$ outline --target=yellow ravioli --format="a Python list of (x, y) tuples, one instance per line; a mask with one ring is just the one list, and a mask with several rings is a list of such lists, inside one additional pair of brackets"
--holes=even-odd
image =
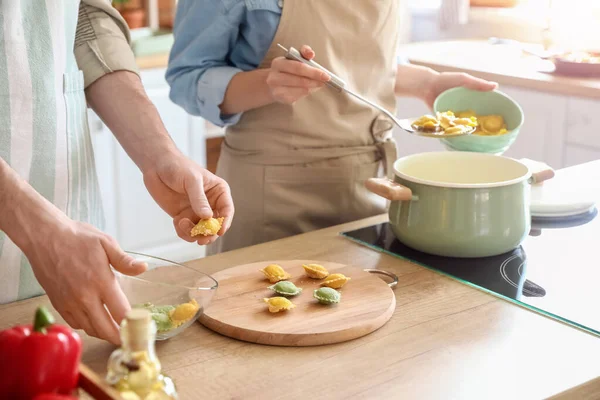
[(345, 285), (351, 278), (344, 275), (340, 273), (336, 273), (328, 276), (321, 284), (321, 286), (324, 286), (329, 287), (334, 289), (338, 289)]
[(179, 326), (193, 318), (196, 314), (199, 308), (199, 306), (196, 300), (193, 299), (189, 302), (178, 305), (175, 309), (170, 312), (170, 317), (172, 322), (175, 327)]
[(329, 273), (326, 268), (318, 264), (310, 264), (306, 265), (302, 265), (305, 271), (307, 276), (314, 279), (322, 279), (328, 276), (330, 274)]
[(284, 297), (273, 297), (271, 298), (264, 298), (263, 301), (268, 304), (269, 312), (274, 313), (284, 310), (290, 310), (296, 306), (288, 299)]
[(277, 282), (291, 278), (291, 275), (286, 272), (282, 267), (276, 264), (271, 264), (266, 267), (260, 271), (266, 276), (271, 283), (277, 283)]
[(200, 220), (191, 230), (190, 235), (193, 237), (200, 235), (205, 236), (212, 236), (217, 234), (221, 228), (224, 218), (222, 217), (220, 218), (212, 218), (204, 220)]

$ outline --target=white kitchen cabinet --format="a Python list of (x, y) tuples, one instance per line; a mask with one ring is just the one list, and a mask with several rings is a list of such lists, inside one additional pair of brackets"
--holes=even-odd
[(515, 142), (504, 155), (515, 158), (528, 158), (547, 163), (554, 168), (561, 168), (563, 163), (561, 150), (564, 139), (564, 133), (566, 106), (566, 98), (546, 93), (538, 92), (503, 86), (500, 90), (515, 100), (522, 107), (524, 114), (524, 123)]
[(569, 167), (592, 161), (599, 160), (600, 158), (600, 149), (595, 149), (588, 146), (583, 146), (577, 145), (569, 144), (565, 147), (564, 160), (564, 167)]
[[(105, 125), (90, 110), (90, 124), (96, 156), (96, 162), (106, 217), (106, 232), (114, 236), (124, 249), (144, 253), (177, 261), (184, 261), (205, 256), (205, 249), (193, 243), (188, 243), (178, 238), (173, 227), (172, 220), (154, 201), (146, 189), (140, 172)], [(199, 164), (205, 167), (205, 158), (203, 124), (201, 119), (189, 116), (183, 109), (171, 102), (168, 96), (169, 89), (164, 77), (164, 69), (142, 71), (142, 80), (149, 97), (156, 107), (169, 133), (180, 150)], [(130, 123), (135, 124), (135, 116)]]
[(600, 101), (591, 99), (573, 98), (567, 99), (567, 142), (583, 146), (588, 146), (600, 151), (600, 135), (598, 131), (599, 128), (597, 124), (600, 113)]

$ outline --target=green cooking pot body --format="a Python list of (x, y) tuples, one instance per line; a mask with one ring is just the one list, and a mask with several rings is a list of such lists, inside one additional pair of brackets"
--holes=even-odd
[(508, 252), (518, 247), (529, 233), (531, 226), (529, 203), (530, 193), (530, 182), (526, 180), (506, 186), (486, 188), (453, 188), (433, 186), (409, 181), (396, 176), (394, 181), (412, 190), (413, 199), (408, 201), (391, 201), (389, 211), (389, 218), (392, 229), (399, 240), (406, 245), (419, 251), (441, 256), (471, 258), (493, 256)]
[(540, 183), (554, 176), (554, 171), (547, 165), (524, 159), (519, 161), (500, 156), (470, 152), (436, 152), (411, 155), (398, 160), (394, 163), (395, 179), (371, 178), (365, 183), (369, 190), (391, 201), (389, 211), (389, 220), (393, 231), (399, 240), (406, 245), (422, 252), (441, 256), (470, 258), (494, 256), (508, 252), (518, 247), (529, 233), (531, 228), (530, 201), (531, 184)]

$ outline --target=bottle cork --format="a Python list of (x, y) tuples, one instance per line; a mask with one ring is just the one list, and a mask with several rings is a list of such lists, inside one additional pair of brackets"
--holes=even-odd
[(142, 351), (147, 349), (150, 336), (151, 315), (149, 311), (144, 309), (132, 309), (126, 314), (128, 340), (131, 350), (136, 351)]

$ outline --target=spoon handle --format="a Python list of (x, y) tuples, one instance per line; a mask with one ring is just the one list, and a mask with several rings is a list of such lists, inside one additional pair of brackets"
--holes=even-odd
[(345, 82), (330, 71), (314, 61), (305, 59), (298, 50), (293, 47), (286, 48), (280, 44), (277, 46), (286, 52), (286, 58), (298, 61), (320, 70), (329, 75), (332, 79), (327, 84), (340, 92), (344, 91), (352, 95), (358, 99), (382, 112), (391, 119), (397, 126), (402, 127), (394, 115), (377, 104), (372, 102), (358, 94), (348, 89)]
[(347, 89), (348, 88), (344, 88), (344, 91), (353, 96), (357, 98), (367, 104), (375, 108), (383, 113), (388, 117), (399, 127), (404, 129), (400, 122), (395, 116), (395, 115), (390, 112), (384, 108), (377, 104), (352, 91)]
[(296, 48), (292, 47), (288, 49), (278, 43), (278, 47), (286, 52), (286, 58), (292, 60), (298, 61), (310, 66), (318, 69), (324, 72), (329, 75), (331, 79), (326, 84), (340, 92), (344, 90), (346, 83), (340, 78), (313, 60), (308, 60), (302, 56), (300, 52)]

